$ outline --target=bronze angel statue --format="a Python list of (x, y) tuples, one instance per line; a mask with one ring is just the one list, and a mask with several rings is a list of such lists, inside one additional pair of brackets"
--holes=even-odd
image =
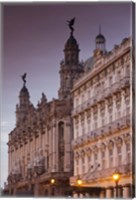
[(27, 73), (25, 73), (21, 76), (24, 83), (25, 85), (26, 81), (26, 77)]
[(75, 17), (69, 21), (67, 19), (68, 25), (71, 31), (71, 35), (72, 35), (74, 30), (73, 26), (75, 21)]

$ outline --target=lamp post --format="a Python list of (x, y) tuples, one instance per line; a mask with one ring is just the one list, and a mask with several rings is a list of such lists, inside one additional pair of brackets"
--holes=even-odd
[(80, 197), (80, 187), (82, 184), (82, 179), (81, 181), (79, 174), (76, 181), (76, 183), (78, 187), (78, 192), (77, 192)]
[(50, 181), (51, 186), (50, 190), (51, 188), (51, 196), (54, 196), (55, 195), (54, 190), (56, 182), (56, 181), (53, 177)]
[(120, 179), (120, 174), (116, 169), (115, 173), (113, 173), (112, 177), (115, 182), (116, 196), (117, 199), (118, 197), (118, 183)]

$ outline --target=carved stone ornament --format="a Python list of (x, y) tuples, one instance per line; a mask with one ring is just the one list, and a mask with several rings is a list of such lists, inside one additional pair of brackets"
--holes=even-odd
[(113, 149), (114, 145), (114, 143), (111, 139), (108, 143), (108, 147), (109, 149)]
[(115, 137), (115, 141), (117, 146), (121, 146), (123, 141), (122, 142), (122, 138), (120, 137), (116, 138)]

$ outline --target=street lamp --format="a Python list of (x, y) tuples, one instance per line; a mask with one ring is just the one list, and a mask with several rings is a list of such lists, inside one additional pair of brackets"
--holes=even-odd
[(51, 179), (50, 183), (51, 181), (51, 184), (53, 184), (55, 183), (55, 179)]
[(81, 181), (79, 174), (76, 180), (76, 183), (78, 187), (77, 189), (77, 193), (79, 193), (76, 195), (80, 195), (80, 187), (82, 184), (82, 179)]
[(120, 179), (120, 174), (117, 170), (113, 173), (112, 177), (115, 182), (116, 186), (115, 185), (116, 193), (116, 198), (118, 198), (118, 183)]
[(81, 181), (80, 176), (78, 176), (76, 182), (78, 186), (81, 186), (82, 184), (82, 179)]

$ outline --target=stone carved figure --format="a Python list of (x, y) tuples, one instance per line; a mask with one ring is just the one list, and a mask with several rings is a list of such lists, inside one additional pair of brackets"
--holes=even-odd
[(74, 30), (73, 26), (75, 21), (75, 18), (71, 19), (69, 22), (67, 19), (68, 25), (71, 31), (71, 35), (72, 35)]

